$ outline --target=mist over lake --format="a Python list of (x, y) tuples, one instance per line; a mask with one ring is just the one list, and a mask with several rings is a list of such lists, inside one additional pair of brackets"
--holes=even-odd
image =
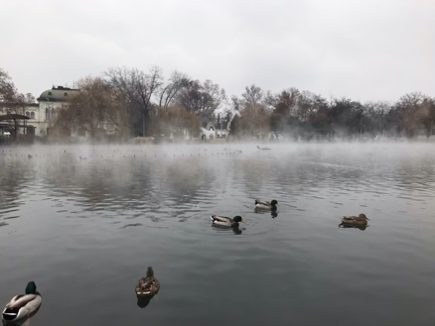
[[(31, 325), (237, 325), (318, 325), (355, 326), (378, 325), (387, 326), (432, 325), (435, 321), (434, 305), (435, 293), (435, 148), (433, 143), (273, 143), (267, 144), (245, 143), (173, 145), (70, 145), (0, 147), (0, 304), (4, 305), (15, 295), (23, 292), (28, 281), (35, 281), (43, 298), (41, 309), (31, 320)], [(148, 266), (152, 266), (161, 286), (159, 294), (142, 309), (134, 291), (137, 280), (145, 275)], [(238, 230), (212, 227), (209, 215), (240, 216), (246, 221)], [(340, 228), (340, 217), (365, 213), (370, 220), (366, 228)], [(280, 204), (276, 213), (255, 210), (254, 199), (275, 200)], [(267, 146), (271, 150), (259, 150), (256, 145)]]

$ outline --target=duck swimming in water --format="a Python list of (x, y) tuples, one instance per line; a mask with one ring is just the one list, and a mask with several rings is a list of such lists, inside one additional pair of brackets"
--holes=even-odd
[(276, 200), (272, 200), (271, 202), (259, 200), (260, 199), (256, 199), (255, 202), (255, 206), (256, 208), (272, 210), (276, 210), (279, 205), (277, 201)]
[(25, 317), (30, 318), (30, 315), (36, 312), (40, 307), (42, 303), (42, 297), (40, 293), (36, 291), (36, 283), (32, 281), (27, 284), (25, 291), (25, 294), (20, 294), (13, 297), (10, 301), (5, 307), (2, 313), (2, 318), (5, 324), (10, 321), (16, 321), (21, 319)]
[(230, 227), (235, 227), (239, 226), (239, 222), (244, 223), (245, 223), (241, 216), (235, 216), (235, 217), (231, 219), (232, 218), (221, 216), (214, 215), (210, 216), (210, 218), (213, 222), (213, 225), (216, 225)]
[(347, 216), (349, 217), (344, 216), (341, 220), (344, 225), (356, 225), (360, 226), (363, 225), (367, 225), (367, 221), (369, 220), (366, 216), (365, 214), (360, 214), (357, 216)]
[(135, 288), (135, 291), (138, 297), (145, 298), (151, 298), (159, 292), (160, 287), (160, 283), (154, 276), (154, 272), (152, 267), (148, 267), (147, 272), (145, 277), (140, 278)]

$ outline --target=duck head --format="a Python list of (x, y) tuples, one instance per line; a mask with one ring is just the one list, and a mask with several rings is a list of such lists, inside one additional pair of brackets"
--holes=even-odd
[(150, 267), (152, 266), (148, 267), (146, 275), (148, 277), (152, 277), (154, 276), (154, 272), (152, 267)]
[(245, 223), (245, 222), (242, 218), (241, 216), (235, 216), (233, 219), (233, 220), (235, 223), (239, 223), (240, 222)]
[(25, 294), (35, 294), (36, 292), (36, 286), (35, 282), (31, 281), (32, 282), (28, 282), (28, 283), (25, 290)]

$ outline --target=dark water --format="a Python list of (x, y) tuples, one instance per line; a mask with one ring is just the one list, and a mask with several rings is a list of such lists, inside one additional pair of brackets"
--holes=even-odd
[[(252, 145), (133, 146), (0, 148), (0, 304), (6, 304), (13, 295), (23, 292), (27, 281), (34, 280), (43, 296), (43, 305), (31, 321), (32, 325), (198, 325), (435, 325), (435, 146), (431, 144), (313, 145), (271, 145), (272, 151), (259, 151)], [(148, 266), (153, 266), (161, 285), (160, 293), (142, 310), (138, 305), (134, 290), (137, 280), (144, 275)], [(213, 228), (209, 219), (210, 214), (242, 215), (247, 223), (242, 226), (241, 233)], [(366, 230), (338, 228), (340, 216), (364, 213), (371, 219)], [(269, 213), (255, 213), (253, 201), (257, 197), (267, 200), (277, 199), (281, 204), (275, 218)]]

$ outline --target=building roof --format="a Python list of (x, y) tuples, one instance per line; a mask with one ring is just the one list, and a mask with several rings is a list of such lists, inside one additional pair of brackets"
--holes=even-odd
[(76, 89), (59, 86), (57, 87), (52, 87), (52, 89), (47, 90), (41, 93), (41, 95), (36, 99), (39, 101), (63, 102), (67, 101), (70, 97), (75, 95), (79, 93), (81, 89)]

